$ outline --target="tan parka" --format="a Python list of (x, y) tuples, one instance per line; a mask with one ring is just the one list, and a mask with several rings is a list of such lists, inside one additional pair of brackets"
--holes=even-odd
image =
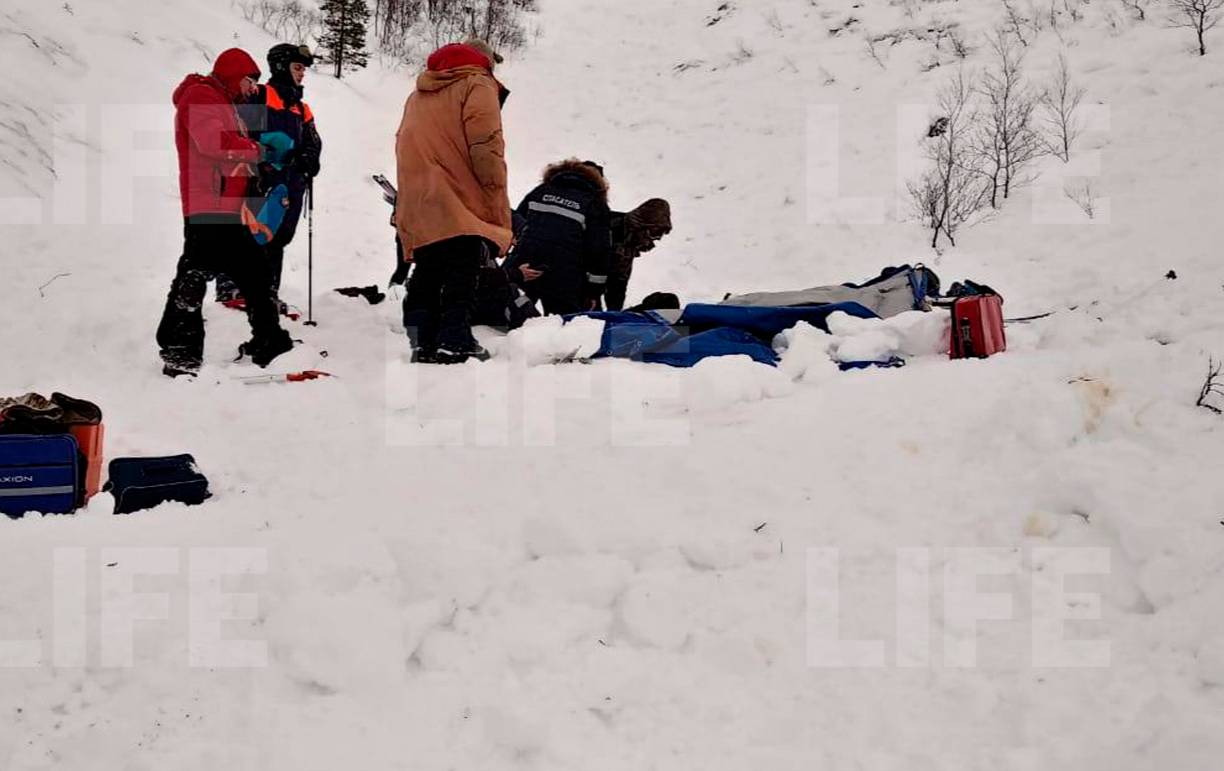
[[(496, 244), (503, 255), (508, 249), (512, 236), (501, 113), (502, 87), (486, 66), (463, 64), (454, 67), (425, 70), (418, 78), (416, 89), (406, 102), (396, 142), (398, 189), (395, 223), (404, 246), (405, 259), (411, 259), (411, 250), (458, 236), (481, 236)], [(457, 45), (444, 48), (431, 58), (431, 65), (437, 66), (440, 54), (449, 49), (470, 49)], [(468, 61), (466, 51), (459, 51), (459, 57), (450, 56), (450, 61)]]

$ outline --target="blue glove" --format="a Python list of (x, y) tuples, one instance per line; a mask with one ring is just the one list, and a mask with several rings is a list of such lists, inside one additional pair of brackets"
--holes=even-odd
[(282, 168), (294, 146), (293, 139), (283, 132), (277, 131), (273, 132), (265, 132), (260, 135), (259, 141), (263, 148), (262, 161), (271, 164), (278, 169)]

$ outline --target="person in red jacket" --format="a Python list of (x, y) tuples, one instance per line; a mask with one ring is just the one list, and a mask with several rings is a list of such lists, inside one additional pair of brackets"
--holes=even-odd
[(165, 366), (163, 372), (169, 376), (196, 375), (202, 363), (204, 330), (201, 308), (208, 280), (221, 271), (235, 279), (245, 298), (253, 338), (239, 349), (261, 367), (292, 348), (292, 341), (280, 324), (271, 289), (266, 257), (248, 227), (256, 191), (248, 188), (266, 151), (248, 136), (234, 105), (254, 93), (261, 71), (250, 55), (239, 49), (229, 49), (219, 56), (210, 75), (189, 74), (174, 92), (176, 146), (178, 155), (185, 242), (156, 337)]

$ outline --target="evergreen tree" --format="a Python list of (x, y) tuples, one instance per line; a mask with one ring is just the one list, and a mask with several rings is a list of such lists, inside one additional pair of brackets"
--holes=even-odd
[(324, 15), (324, 32), (320, 40), (321, 47), (326, 50), (328, 59), (335, 65), (335, 77), (341, 78), (345, 69), (358, 69), (368, 65), (368, 53), (365, 49), (367, 27), (370, 13), (366, 0), (324, 0), (320, 9)]

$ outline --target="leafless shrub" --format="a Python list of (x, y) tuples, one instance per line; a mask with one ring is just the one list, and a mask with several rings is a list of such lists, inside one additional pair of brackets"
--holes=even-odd
[(1050, 136), (1048, 143), (1050, 151), (1065, 162), (1069, 162), (1072, 145), (1082, 132), (1082, 125), (1079, 119), (1078, 112), (1086, 91), (1072, 80), (1067, 60), (1064, 54), (1059, 54), (1059, 68), (1050, 86), (1043, 90), (1040, 100), (1046, 111), (1045, 121), (1050, 128)]
[(416, 61), (438, 46), (470, 37), (478, 37), (487, 41), (497, 50), (510, 51), (526, 46), (530, 36), (524, 13), (535, 10), (535, 0), (372, 0), (374, 38), (380, 52), (403, 61)]
[(1096, 217), (1098, 197), (1090, 182), (1086, 181), (1078, 185), (1067, 184), (1064, 188), (1064, 193), (1068, 199), (1075, 203), (1090, 220)]
[(254, 21), (255, 11), (255, 3), (248, 0), (242, 0), (242, 1), (235, 3), (241, 16), (242, 16), (245, 21), (252, 22)]
[(1135, 15), (1135, 20), (1141, 22), (1146, 21), (1148, 8), (1152, 0), (1120, 0), (1122, 7)]
[(928, 139), (927, 154), (932, 166), (918, 179), (907, 186), (914, 209), (932, 233), (931, 246), (937, 248), (941, 232), (953, 246), (958, 229), (981, 211), (987, 199), (986, 189), (968, 139), (978, 118), (971, 100), (975, 91), (972, 82), (962, 71), (940, 91), (937, 100), (943, 130)]
[(427, 0), (423, 20), (427, 36), (432, 46), (437, 46), (470, 36), (478, 37), (485, 40), (497, 50), (513, 50), (525, 45), (527, 35), (521, 12), (535, 9), (534, 0)]
[(323, 30), (323, 17), (317, 8), (309, 7), (300, 0), (239, 0), (236, 4), (242, 17), (247, 21), (255, 24), (271, 35), (284, 41), (309, 44), (317, 42)]
[(869, 37), (865, 39), (865, 47), (870, 58), (882, 69), (887, 69), (885, 62), (882, 60), (876, 47), (876, 41)]
[(948, 37), (953, 53), (957, 58), (962, 60), (966, 59), (972, 50), (958, 29), (952, 27), (948, 32)]
[(1224, 383), (1220, 379), (1222, 371), (1222, 365), (1213, 358), (1209, 358), (1208, 373), (1196, 401), (1196, 406), (1205, 408), (1217, 414), (1224, 414), (1224, 409), (1209, 403), (1212, 397), (1224, 397)]
[(982, 77), (977, 90), (985, 102), (981, 118), (968, 143), (979, 160), (977, 165), (988, 180), (989, 200), (992, 208), (998, 208), (1000, 195), (1006, 200), (1014, 187), (1025, 181), (1023, 174), (1028, 165), (1045, 152), (1046, 146), (1032, 123), (1038, 100), (1022, 76), (1023, 53), (1012, 43), (1013, 36), (1001, 28), (991, 38), (989, 44), (994, 55), (994, 62)]
[(741, 64), (751, 60), (754, 56), (754, 52), (741, 38), (737, 42), (736, 50), (731, 57), (734, 64)]
[(767, 26), (771, 30), (776, 34), (780, 36), (785, 33), (785, 26), (780, 17), (776, 9), (772, 9), (764, 15), (764, 19)]
[(273, 19), (277, 14), (279, 10), (279, 2), (276, 0), (247, 0), (252, 6), (252, 21), (265, 30), (270, 31), (270, 27)]
[(282, 40), (298, 43), (306, 43), (319, 40), (323, 30), (323, 16), (318, 10), (305, 5), (299, 0), (286, 0), (282, 5), (280, 11), (274, 21), (276, 27), (273, 34)]
[(1170, 25), (1177, 28), (1188, 28), (1194, 30), (1197, 37), (1200, 56), (1205, 56), (1207, 52), (1205, 44), (1205, 34), (1219, 23), (1224, 7), (1224, 0), (1167, 0), (1171, 10)]

